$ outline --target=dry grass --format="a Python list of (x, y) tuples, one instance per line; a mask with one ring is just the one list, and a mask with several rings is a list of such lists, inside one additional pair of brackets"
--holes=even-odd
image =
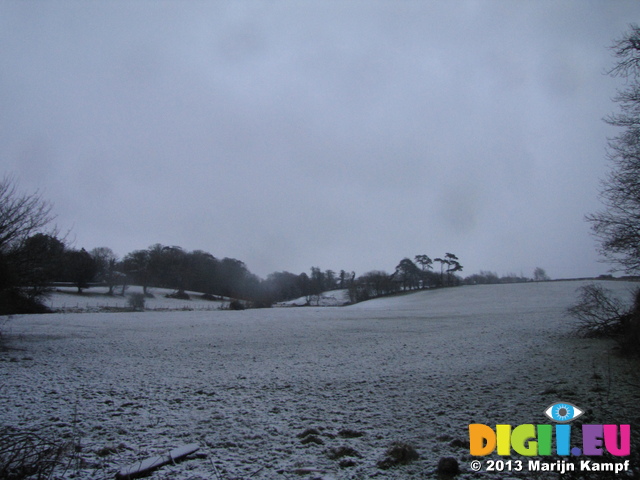
[(34, 480), (49, 480), (56, 466), (60, 465), (68, 450), (69, 445), (57, 443), (45, 438), (39, 434), (32, 432), (21, 432), (10, 428), (0, 429), (0, 480), (19, 480), (28, 478)]

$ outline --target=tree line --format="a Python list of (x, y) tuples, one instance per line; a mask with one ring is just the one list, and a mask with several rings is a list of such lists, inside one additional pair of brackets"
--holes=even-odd
[[(285, 271), (270, 273), (265, 280), (252, 273), (242, 261), (232, 258), (218, 258), (202, 250), (187, 251), (178, 246), (153, 245), (147, 248), (130, 252), (120, 260), (110, 247), (100, 247), (90, 250), (70, 248), (54, 234), (37, 233), (26, 238), (8, 254), (1, 257), (6, 271), (12, 270), (8, 284), (18, 288), (32, 301), (42, 296), (51, 286), (64, 283), (75, 286), (79, 293), (92, 286), (99, 285), (107, 287), (107, 295), (125, 295), (128, 285), (140, 285), (145, 295), (150, 296), (152, 287), (170, 289), (174, 291), (170, 296), (189, 300), (189, 292), (199, 292), (207, 299), (230, 298), (244, 300), (246, 304), (259, 307), (270, 306), (274, 303), (305, 297), (308, 303), (318, 302), (322, 292), (347, 288), (352, 302), (402, 291), (462, 284), (462, 279), (454, 274), (463, 269), (455, 255), (447, 253), (444, 257), (432, 260), (426, 255), (416, 256), (416, 263), (408, 258), (402, 259), (392, 274), (381, 271), (371, 271), (357, 278), (355, 272), (323, 270), (319, 267), (311, 267), (310, 272), (297, 274)], [(440, 274), (431, 270), (434, 261), (441, 264)]]
[(242, 300), (242, 304), (254, 307), (267, 307), (279, 302), (305, 297), (308, 304), (319, 303), (322, 292), (338, 289), (347, 289), (351, 302), (412, 290), (453, 286), (464, 284), (498, 283), (529, 280), (515, 277), (506, 278), (485, 272), (464, 279), (459, 275), (463, 268), (458, 257), (451, 252), (433, 259), (425, 254), (416, 255), (413, 260), (407, 257), (401, 260), (391, 274), (377, 269), (357, 276), (355, 272), (346, 270), (334, 271), (312, 266), (309, 273), (274, 272), (262, 279), (252, 273), (242, 261), (232, 258), (218, 258), (208, 252), (200, 250), (187, 251), (180, 247), (155, 244), (145, 249), (135, 250), (120, 258), (108, 247), (100, 247), (89, 250), (70, 247), (56, 231), (45, 231), (44, 227), (52, 221), (51, 205), (38, 194), (23, 194), (17, 191), (14, 179), (6, 176), (0, 183), (0, 313), (38, 311), (41, 307), (37, 301), (58, 283), (74, 285), (79, 293), (92, 286), (99, 285), (107, 287), (109, 295), (125, 295), (128, 285), (142, 285), (144, 295), (151, 296), (151, 287), (171, 289), (173, 298), (189, 299), (189, 292), (198, 292), (208, 299), (232, 298)]

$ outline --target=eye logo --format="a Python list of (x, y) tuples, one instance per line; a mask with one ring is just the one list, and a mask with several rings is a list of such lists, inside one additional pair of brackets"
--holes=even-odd
[(559, 423), (565, 423), (570, 422), (581, 416), (584, 412), (576, 406), (569, 403), (560, 402), (553, 404), (546, 409), (544, 413), (552, 420)]

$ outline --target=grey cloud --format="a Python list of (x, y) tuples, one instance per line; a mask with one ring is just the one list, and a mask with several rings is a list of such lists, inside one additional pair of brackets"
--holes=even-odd
[(0, 6), (0, 158), (4, 169), (15, 172), (24, 188), (42, 188), (55, 203), (60, 224), (74, 227), (77, 243), (88, 248), (108, 244), (120, 254), (158, 242), (211, 251), (214, 255), (238, 257), (261, 276), (280, 268), (298, 272), (315, 265), (335, 269), (392, 269), (402, 257), (425, 253), (435, 256), (454, 250), (470, 273), (482, 269), (528, 272), (539, 263), (553, 276), (598, 274), (607, 268), (599, 264), (582, 215), (597, 208), (597, 180), (604, 171), (604, 145), (611, 130), (600, 119), (616, 107), (610, 101), (617, 82), (601, 74), (612, 61), (606, 47), (638, 12), (635, 2), (515, 2), (495, 0), (474, 2), (216, 2), (128, 2), (35, 4), (7, 1)]

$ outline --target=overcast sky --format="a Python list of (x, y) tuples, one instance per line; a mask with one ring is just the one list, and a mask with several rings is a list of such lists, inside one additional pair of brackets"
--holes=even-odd
[(635, 0), (599, 1), (289, 1), (180, 1), (28, 2), (7, 0), (0, 3), (0, 174), (13, 174), (23, 191), (40, 190), (54, 205), (57, 226), (80, 248), (111, 247), (119, 256), (158, 243), (208, 251), (217, 257), (237, 257), (262, 278), (273, 271), (308, 272), (311, 266), (364, 273), (375, 268), (392, 272), (402, 257), (458, 255), (466, 276), (484, 270), (530, 276), (538, 265), (554, 278), (605, 274), (609, 267), (601, 263), (584, 214), (599, 210), (599, 180), (607, 173), (606, 142), (616, 131), (601, 120), (618, 108), (611, 100), (621, 82), (604, 74), (614, 63), (609, 45), (640, 18), (640, 3)]

